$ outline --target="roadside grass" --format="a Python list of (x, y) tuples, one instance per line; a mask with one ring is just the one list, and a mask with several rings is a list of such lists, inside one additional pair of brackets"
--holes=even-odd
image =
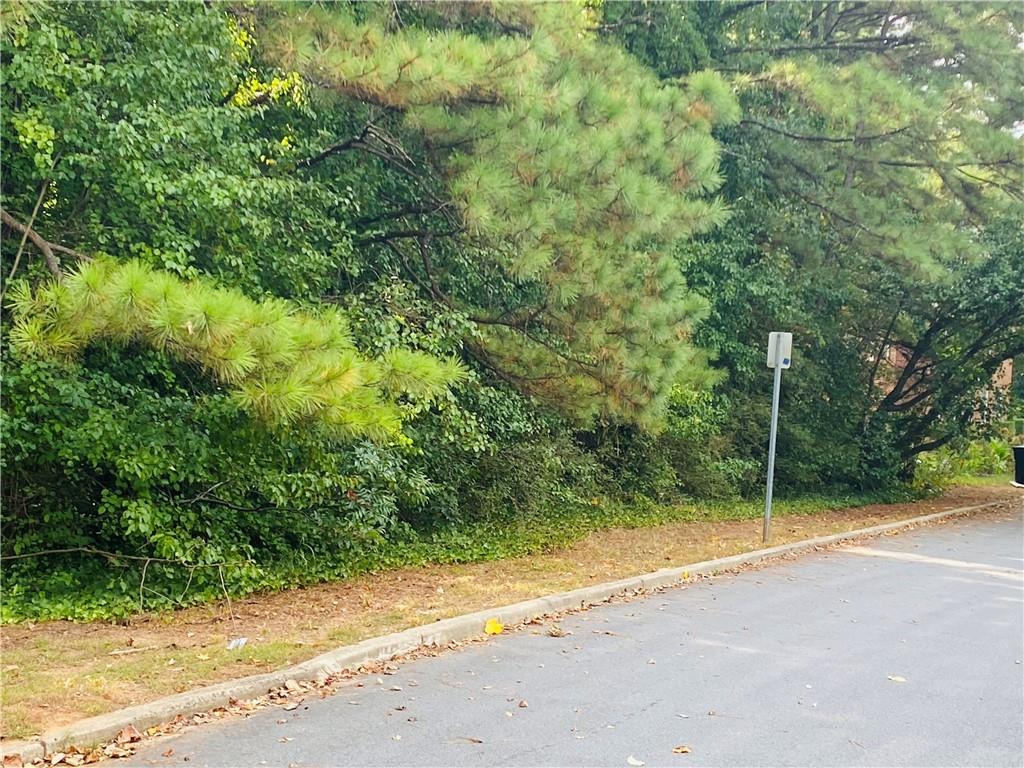
[[(650, 571), (752, 550), (761, 547), (760, 502), (737, 502), (668, 507), (653, 505), (610, 512), (599, 510), (571, 530), (542, 521), (479, 532), (492, 546), (480, 550), (472, 531), (463, 531), (462, 556), (475, 553), (474, 562), (435, 563), (365, 574), (354, 578), (183, 609), (169, 613), (140, 615), (124, 623), (26, 622), (0, 627), (2, 643), (2, 735), (15, 739), (79, 719), (210, 683), (279, 668), (345, 644), (464, 613)], [(1021, 498), (1020, 490), (987, 483), (955, 489), (940, 498), (897, 504), (877, 504), (878, 497), (813, 497), (776, 504), (773, 545), (987, 501)], [(458, 543), (439, 535), (432, 543), (438, 551)], [(242, 649), (226, 650), (229, 639), (248, 637)]]
[(953, 478), (951, 485), (962, 486), (994, 486), (1009, 485), (1013, 480), (1013, 473), (1008, 473), (989, 475), (963, 475)]

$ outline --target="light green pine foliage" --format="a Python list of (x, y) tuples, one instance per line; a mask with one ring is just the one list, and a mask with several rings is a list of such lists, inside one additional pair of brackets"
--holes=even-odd
[(10, 304), (17, 317), (9, 335), (16, 350), (29, 355), (72, 358), (93, 342), (143, 343), (179, 359), (193, 362), (226, 387), (244, 409), (277, 426), (312, 419), (336, 429), (342, 434), (405, 442), (401, 429), (402, 418), (420, 409), (465, 374), (458, 363), (399, 348), (374, 360), (354, 348), (344, 315), (328, 307), (315, 314), (296, 310), (292, 304), (281, 299), (252, 300), (240, 292), (201, 281), (188, 282), (138, 261), (117, 262), (101, 257), (83, 264), (61, 282), (50, 282), (33, 291), (24, 282), (12, 290)]
[(425, 138), (471, 238), (502, 245), (479, 251), (518, 280), (540, 286), (543, 303), (508, 313), (485, 313), (481, 326), (488, 354), (525, 389), (552, 397), (584, 413), (598, 409), (639, 418), (667, 394), (685, 358), (689, 325), (699, 316), (701, 304), (687, 291), (667, 246), (725, 221), (726, 205), (706, 196), (723, 182), (718, 170), (719, 147), (710, 134), (711, 124), (736, 122), (739, 110), (730, 90), (716, 73), (703, 72), (666, 84), (616, 45), (603, 42), (587, 28), (591, 18), (574, 3), (500, 4), (431, 5), (441, 20), (430, 26), (389, 25), (372, 14), (357, 19), (351, 6), (316, 6), (272, 18), (261, 38), (270, 55), (285, 66), (298, 68), (313, 82), (363, 101), (403, 112), (405, 128)]

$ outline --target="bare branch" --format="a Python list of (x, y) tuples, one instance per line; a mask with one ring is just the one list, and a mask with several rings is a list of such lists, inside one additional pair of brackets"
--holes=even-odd
[(40, 251), (49, 270), (59, 280), (63, 277), (59, 259), (55, 255), (51, 244), (30, 227), (20, 222), (4, 210), (0, 209), (0, 220), (6, 225), (26, 236)]
[(910, 126), (906, 126), (892, 131), (870, 135), (862, 136), (836, 137), (817, 135), (800, 134), (777, 127), (769, 125), (753, 119), (743, 119), (739, 125), (753, 125), (772, 132), (797, 140), (813, 142), (838, 143), (856, 143), (877, 140), (894, 136), (909, 130)]

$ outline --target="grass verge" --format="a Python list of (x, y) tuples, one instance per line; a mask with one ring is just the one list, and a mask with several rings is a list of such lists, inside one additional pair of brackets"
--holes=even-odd
[[(578, 529), (545, 536), (544, 527), (522, 528), (517, 541), (514, 527), (490, 532), (487, 541), (504, 540), (520, 555), (500, 560), (486, 560), (487, 551), (475, 562), (438, 563), (368, 574), (352, 579), (159, 614), (142, 615), (122, 624), (54, 622), (2, 626), (2, 733), (5, 738), (22, 738), (71, 721), (202, 685), (286, 666), (347, 643), (468, 612), (637, 574), (760, 548), (760, 506), (757, 502), (619, 511), (609, 527), (600, 528), (598, 517), (581, 522)], [(983, 485), (955, 489), (940, 498), (909, 503), (848, 506), (850, 501), (818, 497), (776, 505), (773, 543), (785, 543), (982, 502), (1022, 497), (1019, 490), (1006, 486)], [(241, 636), (249, 639), (243, 648), (227, 651), (227, 641)]]

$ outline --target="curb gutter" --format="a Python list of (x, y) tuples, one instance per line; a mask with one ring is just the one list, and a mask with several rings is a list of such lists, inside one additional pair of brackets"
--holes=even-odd
[(228, 705), (230, 701), (255, 698), (284, 685), (288, 680), (303, 681), (323, 679), (334, 673), (356, 669), (367, 662), (387, 660), (425, 646), (440, 646), (481, 636), (486, 620), (493, 618), (506, 625), (514, 625), (540, 617), (588, 607), (627, 593), (651, 590), (679, 583), (692, 576), (713, 574), (792, 553), (803, 552), (853, 539), (881, 534), (962, 515), (1006, 503), (1002, 500), (953, 509), (862, 529), (810, 539), (703, 562), (660, 570), (650, 573), (455, 617), (370, 639), (321, 654), (304, 662), (276, 671), (211, 685), (86, 719), (48, 731), (31, 741), (12, 741), (0, 744), (3, 756), (19, 755), (26, 763), (73, 746), (85, 747), (112, 740), (126, 726), (133, 725), (140, 731), (174, 719), (178, 715), (186, 716)]

